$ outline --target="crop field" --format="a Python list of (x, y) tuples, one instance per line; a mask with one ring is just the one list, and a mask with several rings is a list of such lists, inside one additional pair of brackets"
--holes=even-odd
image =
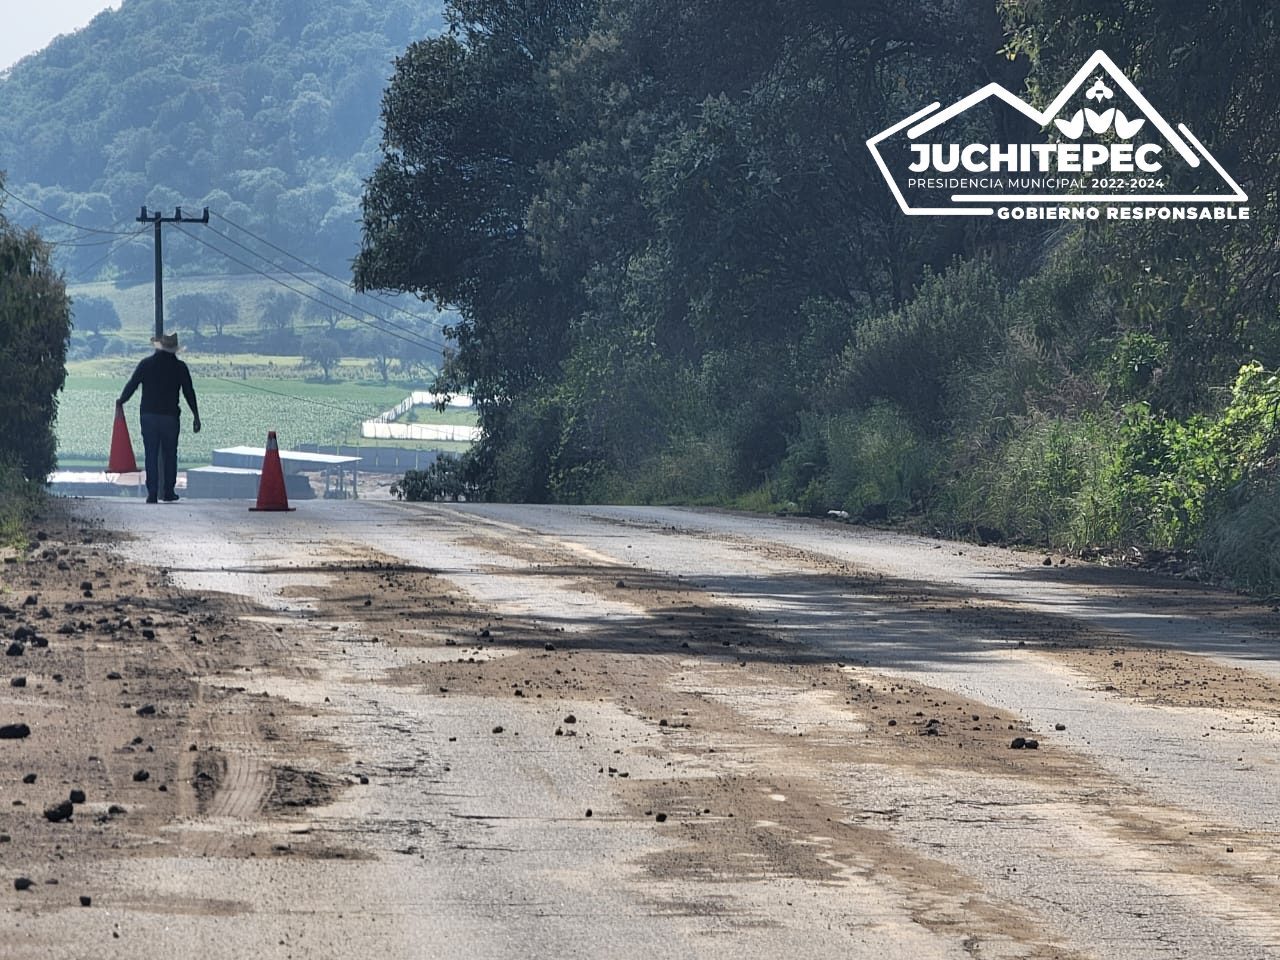
[[(243, 444), (262, 446), (268, 430), (275, 430), (283, 448), (303, 443), (325, 444), (358, 439), (360, 421), (376, 415), (404, 399), (407, 392), (405, 386), (341, 382), (325, 384), (305, 381), (261, 378), (218, 379), (193, 373), (202, 419), (201, 434), (191, 432), (191, 419), (184, 406), (180, 455), (183, 468), (209, 462), (212, 449)], [(115, 402), (126, 378), (76, 374), (70, 375), (60, 399), (57, 426), (60, 463), (105, 462), (109, 450)], [(136, 455), (141, 459), (141, 446), (137, 393), (125, 408)]]

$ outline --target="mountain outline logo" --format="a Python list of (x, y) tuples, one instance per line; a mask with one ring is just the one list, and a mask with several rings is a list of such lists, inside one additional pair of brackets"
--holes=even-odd
[[(937, 100), (865, 141), (903, 214), (915, 216), (974, 216), (998, 214), (993, 204), (1048, 204), (1089, 207), (1111, 204), (1197, 205), (1246, 203), (1249, 197), (1184, 123), (1170, 124), (1103, 50), (1095, 51), (1043, 111), (1035, 108), (994, 81), (945, 108)], [(1036, 143), (980, 144), (941, 144), (921, 142), (926, 135), (993, 97), (1034, 123), (1043, 133), (1057, 131), (1063, 139)], [(1216, 176), (1210, 193), (1168, 192), (1166, 163), (1176, 157), (1189, 169)], [(906, 143), (894, 142), (916, 155), (903, 184), (894, 174), (884, 153), (889, 141), (905, 131)], [(1114, 101), (1121, 92), (1141, 115), (1130, 117)], [(1067, 117), (1062, 115), (1083, 87), (1086, 104)], [(1164, 142), (1133, 143), (1142, 132), (1158, 133)], [(1211, 218), (1218, 219), (1247, 219), (1247, 209)], [(1097, 219), (1097, 210), (1077, 211), (1071, 219)], [(1106, 142), (1081, 142), (1089, 135), (1113, 138)], [(1107, 210), (1109, 219), (1128, 219), (1132, 217)], [(938, 202), (938, 191), (949, 191), (944, 205)], [(903, 185), (917, 190), (910, 198)], [(929, 202), (920, 206), (921, 191)], [(1193, 214), (1185, 219), (1209, 219)], [(1168, 220), (1168, 210), (1158, 214)]]

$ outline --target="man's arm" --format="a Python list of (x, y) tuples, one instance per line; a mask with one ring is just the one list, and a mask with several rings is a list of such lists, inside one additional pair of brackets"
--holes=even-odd
[(198, 433), (201, 429), (201, 421), (198, 410), (197, 400), (189, 370), (185, 363), (180, 367), (180, 384), (183, 395), (193, 415), (193, 432)]
[(116, 407), (121, 407), (130, 399), (141, 383), (146, 359), (139, 362), (134, 372), (116, 402)]

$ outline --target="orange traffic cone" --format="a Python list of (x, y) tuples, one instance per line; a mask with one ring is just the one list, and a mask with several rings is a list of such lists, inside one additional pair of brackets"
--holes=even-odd
[(128, 427), (122, 407), (117, 407), (112, 436), (107, 472), (116, 474), (139, 472), (132, 446)]
[(284, 478), (275, 431), (269, 431), (266, 450), (261, 473), (257, 504), (250, 511), (292, 511), (288, 504)]

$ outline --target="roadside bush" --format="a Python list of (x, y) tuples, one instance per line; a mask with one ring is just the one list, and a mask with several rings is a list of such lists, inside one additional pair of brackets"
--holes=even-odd
[(56, 463), (53, 426), (57, 408), (57, 395), (65, 382), (65, 361), (70, 329), (70, 306), (62, 279), (50, 264), (51, 248), (33, 231), (16, 229), (0, 214), (0, 382), (4, 385), (0, 395), (0, 461), (15, 467), (27, 479), (43, 481)]
[(0, 545), (17, 545), (24, 542), (26, 535), (25, 524), (38, 508), (43, 497), (43, 488), (36, 483), (26, 480), (19, 469), (9, 464), (0, 463)]
[(637, 464), (628, 476), (615, 476), (605, 486), (602, 499), (622, 502), (715, 504), (722, 503), (731, 498), (736, 489), (732, 466), (732, 450), (730, 442), (719, 434), (705, 436), (687, 436), (675, 439), (661, 452)]
[(1280, 593), (1280, 488), (1271, 483), (1246, 502), (1208, 521), (1199, 545), (1199, 552), (1213, 574), (1227, 578), (1244, 589), (1273, 597)]
[[(520, 408), (505, 407), (500, 410), (491, 407), (483, 417), (486, 432), (468, 460), (477, 465), (477, 475), (486, 477), (487, 483), (481, 492), (487, 497), (502, 502), (546, 503), (553, 499), (552, 479), (554, 459), (562, 429), (559, 409), (552, 401), (540, 398)], [(493, 445), (489, 423), (500, 423), (507, 439), (501, 446)]]
[(981, 526), (997, 530), (1007, 538), (1069, 547), (1138, 545), (1163, 549), (1187, 549), (1202, 544), (1218, 568), (1239, 567), (1250, 583), (1267, 583), (1270, 551), (1263, 514), (1277, 496), (1270, 483), (1280, 459), (1280, 378), (1255, 363), (1241, 368), (1228, 403), (1217, 417), (1199, 415), (1183, 419), (1158, 416), (1145, 403), (1132, 404), (1116, 415), (1104, 411), (1066, 416), (1035, 412), (1025, 418), (988, 454), (981, 450), (956, 453), (968, 460), (956, 463), (936, 508), (937, 519), (954, 532), (965, 533)]
[(459, 501), (475, 501), (479, 495), (476, 485), (467, 479), (465, 459), (441, 453), (427, 469), (406, 472), (402, 479), (391, 485), (390, 492), (399, 500), (422, 502)]
[(778, 499), (794, 501), (802, 512), (821, 513), (840, 508), (854, 514), (869, 512), (891, 516), (901, 516), (925, 500), (934, 483), (940, 454), (900, 410), (889, 404), (878, 404), (865, 411), (824, 416), (802, 415), (799, 435), (782, 463), (775, 486)]
[(1099, 480), (1113, 448), (1105, 424), (1092, 417), (1070, 420), (1037, 415), (1026, 420), (988, 459), (957, 468), (939, 504), (939, 516), (950, 519), (960, 531), (989, 527), (1007, 539), (1078, 546), (1094, 541), (1099, 531), (1114, 524), (1109, 518), (1116, 511)]
[(1230, 402), (1216, 419), (1200, 415), (1183, 420), (1158, 417), (1144, 403), (1128, 407), (1116, 455), (1101, 478), (1104, 485), (1116, 491), (1122, 506), (1123, 524), (1114, 533), (1161, 548), (1188, 548), (1198, 543), (1209, 519), (1232, 512), (1233, 502), (1247, 498), (1252, 481), (1272, 475), (1280, 452), (1280, 378), (1255, 363), (1242, 367), (1232, 387)]
[(1132, 541), (1164, 549), (1192, 546), (1205, 520), (1206, 498), (1210, 484), (1222, 465), (1210, 437), (1210, 421), (1198, 415), (1185, 422), (1154, 416), (1146, 403), (1127, 407), (1115, 456), (1103, 473), (1102, 484), (1116, 493), (1121, 506), (1116, 523), (1106, 539), (1110, 542)]
[(971, 260), (955, 264), (942, 274), (926, 276), (915, 296), (898, 310), (865, 320), (842, 355), (833, 386), (833, 398), (841, 408), (862, 408), (877, 400), (892, 402), (920, 428), (937, 430), (941, 427), (946, 384), (955, 370), (966, 359), (990, 355), (993, 343), (1003, 334), (1004, 300), (996, 273), (987, 261)]

